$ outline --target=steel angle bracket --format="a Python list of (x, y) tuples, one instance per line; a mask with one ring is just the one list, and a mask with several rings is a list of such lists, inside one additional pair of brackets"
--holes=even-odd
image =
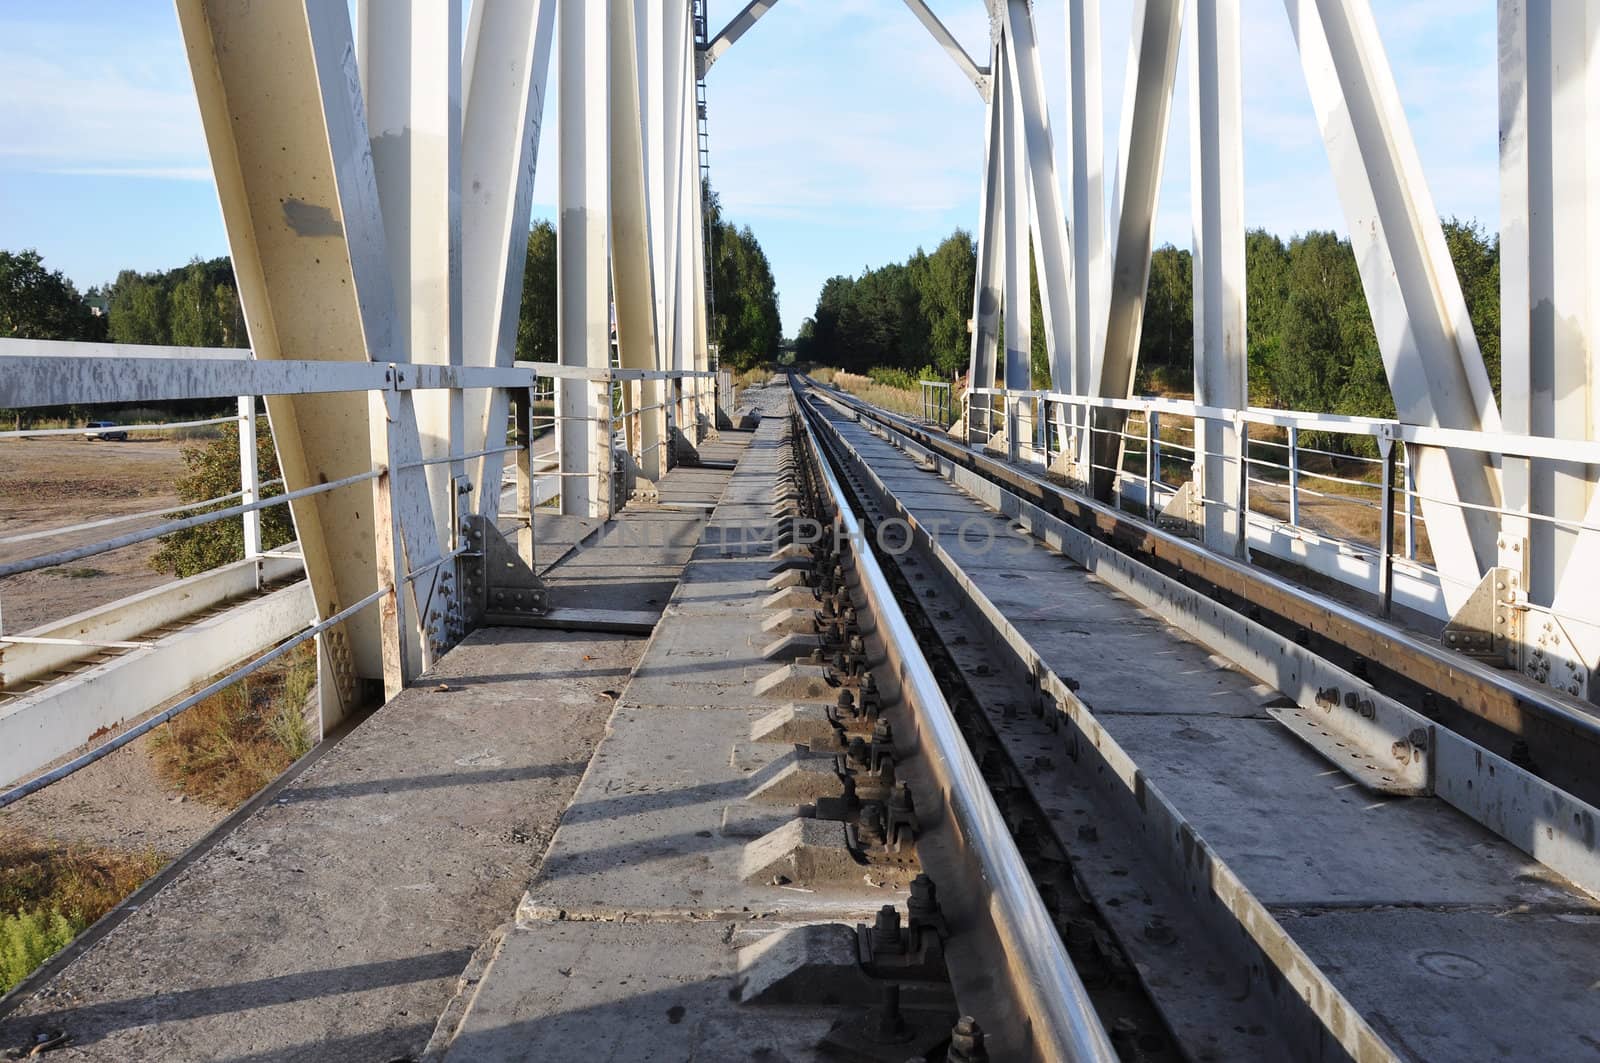
[(1183, 482), (1158, 516), (1158, 527), (1173, 534), (1192, 539), (1201, 539), (1204, 520), (1203, 508), (1195, 479)]
[(479, 514), (466, 517), (467, 549), (461, 557), (463, 580), (463, 604), (468, 628), (484, 626), (532, 626), (550, 610), (549, 592), (545, 583), (494, 524)]
[(1517, 665), (1516, 649), (1522, 642), (1521, 628), (1526, 607), (1520, 575), (1511, 568), (1497, 567), (1490, 569), (1445, 627), (1442, 637), (1445, 646), (1500, 667)]

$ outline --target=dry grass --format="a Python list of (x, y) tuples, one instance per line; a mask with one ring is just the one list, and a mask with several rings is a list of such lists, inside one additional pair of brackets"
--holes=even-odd
[(5, 992), (157, 872), (166, 859), (155, 851), (132, 853), (114, 849), (62, 844), (29, 833), (13, 829), (0, 831), (0, 992)]
[(157, 774), (170, 785), (199, 800), (222, 807), (235, 808), (284, 771), (312, 746), (302, 707), (315, 680), (315, 650), (309, 641), (283, 658), (184, 712), (155, 732), (152, 749)]
[[(864, 376), (838, 370), (829, 372), (829, 383), (882, 408), (907, 416), (920, 418), (922, 411), (922, 401), (920, 392), (887, 386)], [(817, 372), (812, 372), (813, 379), (823, 380)]]
[(742, 391), (747, 388), (764, 386), (769, 383), (774, 375), (772, 371), (764, 368), (752, 368), (738, 374), (735, 379), (735, 388)]

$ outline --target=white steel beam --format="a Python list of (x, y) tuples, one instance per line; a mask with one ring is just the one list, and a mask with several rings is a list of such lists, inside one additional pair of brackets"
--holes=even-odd
[[(1164, 164), (1184, 0), (1137, 0), (1119, 152), (1119, 188), (1111, 280), (1103, 348), (1097, 351), (1091, 376), (1091, 394), (1122, 399), (1132, 395), (1153, 244), (1155, 212)], [(1093, 420), (1097, 430), (1090, 448), (1095, 468), (1092, 481), (1095, 496), (1109, 500), (1119, 462), (1121, 413), (1099, 410)]]
[[(608, 0), (611, 14), (610, 55), (610, 199), (612, 276), (620, 363), (624, 369), (659, 369), (655, 310), (656, 305), (642, 118), (641, 67), (638, 42), (644, 12), (637, 0)], [(642, 381), (624, 387), (624, 401), (630, 450), (642, 476), (657, 481), (665, 470), (661, 461), (664, 451), (656, 417), (639, 414), (638, 410), (659, 405), (661, 389), (658, 381)]]
[(1006, 33), (1012, 59), (1007, 78), (1025, 139), (1033, 259), (1037, 269), (1043, 322), (1046, 334), (1052, 390), (1067, 391), (1072, 387), (1074, 355), (1073, 262), (1056, 171), (1053, 140), (1035, 30), (1028, 0), (1008, 0)]
[[(365, 114), (353, 64), (354, 44), (346, 5), (305, 1), (268, 4), (213, 4), (199, 0), (178, 0), (177, 8), (213, 166), (241, 300), (256, 358), (367, 362), (405, 361), (395, 333), (395, 303)], [(268, 409), (287, 485), (291, 490), (367, 472), (374, 457), (368, 397), (337, 394), (268, 399)], [(317, 495), (292, 504), (320, 617), (330, 616), (369, 596), (376, 587), (372, 491), (362, 488)], [(348, 687), (351, 675), (382, 676), (381, 634), (375, 617), (363, 612), (333, 631), (332, 658), (344, 663), (339, 685)], [(438, 551), (432, 524), (408, 530), (417, 560)], [(408, 492), (423, 490), (421, 476), (407, 477)], [(400, 430), (416, 435), (414, 419)]]
[(61, 643), (135, 641), (152, 631), (254, 592), (261, 582), (275, 582), (304, 573), (299, 559), (278, 555), (236, 562), (165, 584), (19, 633), (28, 638), (61, 640), (57, 643), (0, 643), (0, 690), (30, 679), (39, 678), (95, 653), (92, 649)]
[[(466, 365), (509, 366), (514, 361), (525, 269), (532, 191), (538, 158), (555, 18), (555, 0), (475, 0), (470, 7), (465, 64), (461, 175), (462, 189), (462, 331)], [(475, 452), (500, 443), (496, 428), (506, 425), (510, 410), (504, 391), (476, 391), (466, 394), (466, 451)], [(476, 510), (492, 522), (498, 515), (503, 454), (484, 456), (472, 477)]]
[[(1501, 428), (1497, 405), (1384, 50), (1367, 0), (1284, 0), (1346, 218), (1399, 420), (1413, 424), (1495, 432)], [(1499, 476), (1491, 461), (1477, 455), (1424, 448), (1418, 454), (1417, 481), (1434, 558), (1444, 576), (1449, 608), (1459, 609), (1485, 569), (1497, 563)], [(1488, 508), (1464, 510), (1458, 503)]]
[[(1189, 56), (1191, 183), (1194, 266), (1194, 401), (1203, 406), (1240, 409), (1248, 407), (1246, 316), (1246, 280), (1240, 22), (1238, 6), (1230, 0), (1196, 0)], [(1218, 418), (1198, 418), (1195, 423), (1198, 452), (1194, 479), (1203, 499), (1203, 538), (1211, 548), (1232, 554), (1240, 547), (1240, 434), (1233, 422)]]
[(991, 71), (987, 68), (980, 68), (959, 42), (932, 10), (928, 8), (925, 0), (904, 0), (906, 5), (977, 90), (986, 103), (991, 99), (992, 85)]
[[(610, 302), (608, 289), (609, 83), (608, 4), (562, 5), (558, 17), (559, 91), (558, 341), (561, 364), (602, 370), (609, 365)], [(609, 417), (609, 405), (597, 401), (601, 390), (586, 382), (562, 380), (557, 384), (562, 513), (590, 517), (604, 514), (609, 509), (599, 487), (609, 479), (609, 455), (598, 445), (606, 428), (598, 419)]]
[[(1502, 410), (1506, 432), (1588, 441), (1600, 435), (1600, 13), (1592, 5), (1547, 0), (1503, 0), (1499, 5), (1500, 70)], [(1551, 604), (1591, 671), (1600, 663), (1600, 598), (1593, 591), (1600, 567), (1600, 495), (1596, 466), (1505, 458), (1502, 466), (1506, 509), (1540, 514), (1590, 526), (1581, 530), (1517, 516), (1503, 519), (1501, 539), (1524, 544), (1527, 593), (1536, 604)], [(1502, 549), (1502, 565), (1513, 559)]]
[(768, 12), (775, 6), (777, 0), (750, 0), (742, 10), (730, 20), (718, 34), (709, 40), (707, 46), (698, 58), (698, 71), (702, 78), (718, 59)]
[(1075, 336), (1072, 384), (1063, 391), (1084, 396), (1090, 393), (1093, 366), (1099, 357), (1110, 269), (1106, 235), (1100, 19), (1100, 0), (1082, 0), (1067, 5), (1067, 36), (1070, 162), (1069, 179), (1071, 190)]
[[(1030, 389), (1032, 385), (1031, 349), (1030, 206), (1028, 159), (1024, 120), (1014, 90), (1002, 87), (1001, 92), (1007, 99), (1003, 114), (1001, 149), (1006, 161), (1005, 181), (1002, 193), (1002, 223), (1006, 231), (1004, 259), (1002, 309), (1004, 324), (1004, 349), (1003, 382), (1007, 389)], [(1001, 86), (1011, 85), (1016, 76), (1015, 68), (1018, 58), (1010, 40), (1002, 40), (999, 76)], [(1015, 444), (1018, 439), (1016, 425), (1008, 423), (1008, 440)]]
[(302, 582), (234, 607), (219, 615), (184, 628), (146, 648), (132, 650), (92, 669), (40, 688), (0, 707), (0, 784), (22, 780), (106, 730), (135, 719), (168, 700), (177, 697), (309, 626), (313, 606), (309, 586)]
[[(972, 319), (971, 353), (969, 363), (969, 387), (994, 387), (995, 381), (1006, 241), (1003, 207), (1004, 190), (1006, 183), (1006, 157), (1003, 149), (1005, 113), (1008, 103), (1008, 93), (993, 93), (988, 104), (985, 137), (985, 166), (981, 187), (979, 221), (977, 231), (977, 268)], [(993, 49), (992, 68), (999, 79), (1004, 77), (1000, 48)]]
[[(372, 159), (383, 218), (396, 311), (396, 343), (401, 361), (445, 365), (462, 365), (461, 194), (461, 0), (359, 0), (357, 60), (370, 133)], [(465, 452), (461, 391), (425, 394), (415, 399), (422, 454), (428, 460)], [(463, 461), (430, 465), (425, 474), (439, 540), (453, 541), (451, 478), (465, 476)]]

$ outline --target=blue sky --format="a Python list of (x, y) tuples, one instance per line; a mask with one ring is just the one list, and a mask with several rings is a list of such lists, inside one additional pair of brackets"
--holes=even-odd
[[(898, 0), (783, 0), (713, 68), (708, 80), (712, 177), (729, 217), (753, 228), (774, 264), (786, 334), (794, 334), (827, 277), (902, 259), (918, 245), (930, 248), (955, 227), (975, 227), (983, 142), (983, 106), (972, 88)], [(0, 6), (0, 248), (35, 247), (83, 288), (111, 279), (119, 268), (162, 269), (227, 250), (175, 15), (166, 0), (11, 0)], [(1436, 204), (1443, 214), (1477, 219), (1492, 230), (1498, 220), (1495, 6), (1492, 0), (1372, 0)], [(1244, 0), (1247, 215), (1249, 223), (1284, 233), (1344, 227), (1281, 1)], [(1181, 59), (1157, 229), (1158, 242), (1189, 243), (1186, 56)], [(1114, 158), (1133, 0), (1103, 0), (1106, 147)], [(1035, 9), (1053, 118), (1064, 112), (1064, 0), (1038, 0)], [(986, 50), (987, 21), (982, 0), (934, 0), (932, 6), (975, 56)], [(547, 135), (535, 185), (535, 215), (554, 216), (555, 140)], [(712, 21), (718, 25), (742, 5), (740, 0), (711, 0)]]

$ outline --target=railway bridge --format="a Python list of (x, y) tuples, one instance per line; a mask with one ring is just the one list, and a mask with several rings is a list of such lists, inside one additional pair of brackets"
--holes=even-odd
[[(33, 800), (304, 643), (316, 646), (315, 750), (0, 1001), (0, 1050), (103, 1060), (1333, 1060), (1592, 1059), (1600, 1049), (1600, 709), (1600, 491), (1600, 160), (1600, 13), (1568, 0), (1499, 0), (1501, 381), (1488, 375), (1368, 0), (1284, 0), (1398, 413), (1391, 421), (1248, 405), (1240, 6), (1223, 0), (1137, 0), (1114, 177), (1104, 174), (1099, 0), (1068, 2), (1066, 69), (1044, 64), (1028, 0), (986, 0), (990, 39), (975, 51), (914, 0), (905, 25), (946, 52), (987, 105), (968, 386), (956, 400), (930, 381), (922, 417), (891, 412), (797, 370), (738, 392), (708, 341), (702, 126), (715, 63), (776, 5), (753, 0), (716, 33), (700, 0), (359, 0), (176, 0), (251, 344), (243, 351), (0, 340), (0, 408), (238, 399), (241, 489), (208, 505), (4, 538), (0, 578), (48, 569), (215, 520), (243, 521), (244, 561), (26, 631), (0, 626), (0, 809)], [(1187, 43), (1195, 299), (1193, 402), (1136, 396), (1134, 384), (1180, 40)], [(513, 361), (534, 173), (559, 167), (558, 363)], [(254, 451), (257, 418), (270, 420), (283, 491), (264, 498)], [(1030, 274), (1037, 272), (1050, 379), (1031, 376)], [(296, 543), (263, 551), (259, 514), (280, 504), (292, 512)], [(1357, 437), (1365, 472), (1313, 461), (1328, 437)], [(1046, 79), (1065, 79), (1068, 107), (1051, 122)], [(556, 156), (542, 128), (553, 88)]]

